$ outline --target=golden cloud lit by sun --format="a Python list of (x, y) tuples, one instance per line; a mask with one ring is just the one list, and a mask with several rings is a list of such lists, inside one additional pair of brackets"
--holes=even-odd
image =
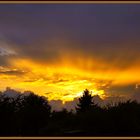
[(92, 61), (92, 60), (88, 61), (81, 58), (81, 62), (82, 60), (84, 65), (85, 64), (84, 60), (85, 61), (90, 63), (88, 68), (87, 69), (81, 68), (78, 64), (80, 63), (70, 63), (70, 61), (65, 58), (64, 57), (64, 61), (60, 61), (61, 63), (57, 64), (59, 63), (53, 64), (37, 63), (29, 59), (21, 59), (15, 58), (17, 59), (10, 59), (9, 62), (12, 66), (8, 68), (5, 68), (1, 67), (1, 80), (0, 89), (4, 89), (8, 86), (21, 91), (27, 90), (31, 90), (37, 94), (46, 96), (50, 100), (62, 100), (63, 102), (68, 101), (72, 101), (74, 98), (82, 96), (83, 90), (85, 89), (89, 89), (92, 93), (92, 95), (98, 95), (103, 99), (107, 97), (106, 93), (102, 87), (106, 86), (107, 81), (113, 81), (113, 84), (125, 84), (131, 82), (133, 82), (132, 79), (136, 80), (134, 81), (140, 80), (136, 77), (138, 76), (132, 78), (130, 74), (132, 71), (131, 69), (124, 72), (118, 70), (113, 69), (109, 69), (105, 71), (94, 69), (94, 66), (92, 69), (89, 67), (93, 66)]
[[(85, 71), (77, 69), (71, 66), (67, 67), (63, 66), (51, 66), (47, 65), (37, 64), (31, 61), (23, 59), (17, 59), (15, 60), (11, 60), (12, 67), (14, 67), (15, 68), (4, 69), (2, 70), (6, 73), (1, 74), (1, 83), (3, 83), (0, 87), (2, 89), (7, 86), (20, 90), (30, 90), (38, 94), (46, 96), (50, 100), (54, 99), (56, 100), (60, 99), (64, 102), (73, 100), (74, 98), (82, 96), (83, 90), (87, 88), (91, 90), (93, 95), (98, 95), (102, 98), (104, 98), (104, 91), (102, 90), (98, 90), (96, 85), (95, 80), (92, 75), (92, 73), (88, 73)], [(15, 75), (7, 75), (8, 71), (9, 73), (10, 71), (15, 72)], [(17, 75), (19, 71), (23, 73), (24, 74), (21, 74)]]

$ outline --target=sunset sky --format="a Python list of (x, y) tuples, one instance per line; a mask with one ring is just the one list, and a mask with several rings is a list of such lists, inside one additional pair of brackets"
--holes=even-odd
[(81, 96), (83, 90), (87, 88), (87, 89), (91, 90), (93, 95), (98, 95), (103, 99), (110, 97), (124, 97), (131, 98), (135, 94), (140, 97), (139, 87), (140, 81), (140, 4), (0, 4), (0, 90), (3, 91), (6, 87), (10, 87), (16, 90), (21, 91), (29, 90), (41, 95), (45, 95), (50, 100), (55, 100), (70, 101), (77, 97)]

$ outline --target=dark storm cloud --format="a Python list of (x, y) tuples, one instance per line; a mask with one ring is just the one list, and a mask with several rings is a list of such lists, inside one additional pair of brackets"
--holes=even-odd
[(56, 111), (62, 110), (63, 106), (64, 108), (62, 101), (63, 100), (52, 100), (48, 103), (52, 106), (52, 110), (58, 110)]
[(53, 80), (49, 83), (55, 83), (53, 84), (57, 83), (55, 84), (59, 83), (68, 82), (70, 80), (59, 79), (57, 80)]
[(118, 96), (131, 97), (135, 92), (135, 86), (137, 85), (133, 84), (129, 84), (125, 85), (111, 85), (107, 88), (104, 88), (105, 93), (109, 96)]
[[(0, 4), (0, 20), (1, 18), (0, 26), (1, 34), (6, 38), (12, 42), (17, 44), (16, 48), (21, 56), (29, 57), (40, 61), (53, 61), (59, 57), (59, 51), (65, 53), (65, 48), (71, 52), (75, 51), (79, 52), (83, 52), (87, 55), (93, 55), (98, 58), (105, 61), (116, 61), (116, 55), (120, 54), (120, 60), (129, 59), (129, 63), (128, 65), (126, 61), (122, 62), (120, 67), (125, 68), (136, 59), (138, 54), (140, 42), (139, 43), (140, 30), (139, 26), (140, 22), (140, 4), (36, 4), (18, 4), (14, 5), (6, 4), (8, 5)], [(69, 40), (65, 43), (62, 43), (63, 40)], [(133, 51), (129, 51), (129, 57), (128, 54), (128, 48)], [(113, 65), (118, 65), (119, 61)], [(136, 53), (136, 57), (132, 54)], [(57, 42), (56, 44), (51, 42)]]
[[(26, 30), (26, 32), (33, 36), (37, 35), (44, 34), (44, 30), (47, 31), (48, 29), (48, 34), (49, 36), (64, 32), (65, 35), (65, 33), (69, 33), (73, 35), (74, 38), (78, 34), (77, 38), (78, 37), (82, 36), (86, 37), (86, 34), (80, 34), (83, 33), (90, 33), (94, 35), (94, 37), (98, 38), (100, 36), (105, 35), (106, 30), (108, 34), (110, 32), (115, 35), (114, 31), (118, 32), (122, 30), (114, 28), (113, 27), (125, 26), (125, 31), (127, 26), (131, 25), (131, 23), (139, 24), (139, 18), (136, 16), (132, 14), (136, 13), (140, 13), (139, 6), (135, 5), (99, 5), (95, 4), (95, 5), (90, 4), (90, 5), (86, 4), (86, 5), (81, 4), (75, 5), (68, 4), (68, 5), (64, 4), (60, 5), (61, 4), (56, 4), (50, 5), (52, 4), (34, 5), (25, 5), (19, 4), (21, 5), (0, 5), (1, 11), (0, 15), (2, 20), (1, 25), (3, 22), (3, 26), (8, 26), (11, 30), (15, 28), (15, 34), (17, 30), (22, 30), (23, 34)], [(74, 34), (71, 30), (73, 27), (75, 31), (75, 33)], [(109, 25), (113, 25), (109, 28), (104, 28), (106, 27), (104, 26), (109, 27)], [(61, 30), (64, 28), (66, 30)], [(35, 32), (39, 34), (34, 34)], [(23, 35), (18, 32), (20, 35)], [(133, 29), (129, 29), (129, 31), (131, 30)], [(136, 20), (137, 22), (133, 21)], [(4, 24), (7, 23), (6, 25)], [(14, 27), (12, 28), (9, 27)]]
[(0, 74), (11, 75), (22, 75), (26, 73), (26, 72), (19, 70), (9, 70), (1, 71), (0, 69)]
[(6, 57), (0, 56), (0, 66), (5, 66), (9, 65), (9, 63), (7, 59), (10, 57)]
[[(86, 42), (90, 40), (103, 41), (116, 41), (120, 40), (125, 37), (136, 37), (139, 33), (140, 28), (139, 27), (140, 20), (139, 16), (140, 12), (139, 5), (137, 4), (127, 5), (129, 4), (113, 4), (115, 5), (109, 4), (37, 4), (39, 5), (31, 4), (16, 4), (8, 5), (0, 4), (0, 8), (1, 28), (4, 34), (7, 35), (15, 41), (21, 40), (26, 41), (31, 41), (35, 39), (42, 38), (42, 36), (46, 35), (46, 38), (53, 37), (57, 37), (60, 35), (66, 35), (74, 39), (78, 40), (82, 40)], [(6, 30), (4, 30), (5, 28), (6, 26)]]

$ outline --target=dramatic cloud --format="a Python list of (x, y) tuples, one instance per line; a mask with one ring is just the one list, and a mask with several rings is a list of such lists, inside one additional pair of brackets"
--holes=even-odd
[(140, 30), (139, 26), (140, 22), (140, 5), (136, 4), (35, 4), (0, 4), (0, 31), (1, 29), (0, 36), (0, 89), (3, 89), (8, 86), (21, 91), (30, 90), (38, 94), (48, 96), (49, 100), (58, 100), (57, 104), (61, 107), (61, 100), (67, 107), (74, 106), (69, 102), (81, 95), (83, 90), (87, 88), (92, 91), (94, 96), (100, 100), (100, 98), (106, 100), (111, 98), (114, 100), (118, 98), (132, 98), (132, 96), (135, 91), (135, 85), (140, 83), (139, 73), (140, 71), (140, 58), (139, 54), (140, 50)]

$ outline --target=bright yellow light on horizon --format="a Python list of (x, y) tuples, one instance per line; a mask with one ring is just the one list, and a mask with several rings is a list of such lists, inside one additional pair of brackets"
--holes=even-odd
[[(17, 59), (11, 59), (11, 68), (8, 69), (16, 71), (20, 70), (24, 73), (20, 75), (17, 74), (13, 75), (1, 74), (0, 77), (1, 78), (0, 85), (0, 91), (8, 86), (17, 90), (23, 91), (28, 90), (32, 91), (37, 94), (46, 96), (50, 100), (62, 100), (63, 102), (68, 101), (70, 101), (77, 97), (80, 97), (82, 94), (84, 89), (88, 89), (92, 91), (92, 95), (98, 95), (103, 99), (107, 97), (106, 94), (102, 88), (100, 88), (101, 86), (106, 84), (106, 82), (110, 81), (114, 84), (125, 84), (130, 82), (134, 82), (132, 80), (137, 81), (139, 80), (138, 76), (132, 77), (132, 76), (131, 72), (134, 70), (136, 74), (139, 70), (137, 69), (133, 69), (124, 71), (120, 71), (117, 69), (109, 69), (105, 71), (101, 69), (98, 70), (93, 68), (91, 70), (90, 68), (86, 69), (79, 68), (74, 64), (70, 63), (69, 61), (65, 59), (62, 63), (50, 64), (42, 64), (26, 59), (19, 59), (15, 58)], [(96, 81), (96, 79), (102, 80), (100, 81)], [(92, 65), (91, 62), (90, 60), (90, 65)], [(85, 61), (83, 60), (81, 59), (81, 61)]]
[[(102, 99), (104, 96), (104, 91), (102, 90), (98, 90), (95, 83), (93, 74), (89, 72), (75, 68), (72, 66), (55, 65), (50, 65), (38, 64), (28, 60), (22, 59), (17, 59), (15, 60), (11, 60), (11, 63), (14, 68), (14, 69), (18, 70), (19, 69), (24, 70), (25, 73), (23, 75), (11, 76), (3, 75), (3, 80), (1, 82), (3, 81), (3, 86), (0, 86), (0, 90), (4, 87), (11, 87), (15, 89), (23, 91), (26, 90), (30, 90), (40, 95), (44, 95), (44, 96), (48, 97), (49, 100), (62, 100), (63, 102), (68, 101), (72, 101), (74, 98), (79, 97), (82, 95), (84, 89), (88, 89), (93, 92), (91, 93), (94, 95), (99, 95)], [(7, 76), (6, 79), (4, 76)]]

